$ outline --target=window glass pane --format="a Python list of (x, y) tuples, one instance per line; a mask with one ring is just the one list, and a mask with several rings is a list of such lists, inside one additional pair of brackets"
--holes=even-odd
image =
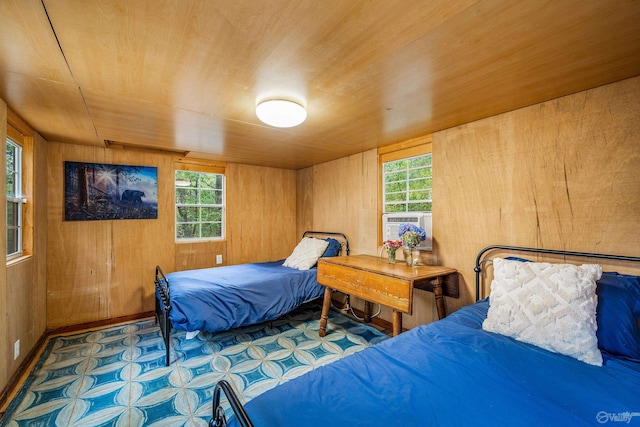
[(431, 211), (432, 209), (432, 203), (421, 202), (419, 203), (408, 203), (407, 208), (408, 208), (408, 212), (416, 212)]
[(422, 190), (426, 189), (431, 188), (431, 179), (419, 179), (415, 180), (410, 180), (409, 183), (409, 190)]
[(386, 204), (385, 207), (385, 212), (391, 213), (394, 212), (405, 212), (407, 211), (406, 206), (406, 204)]
[(210, 239), (223, 237), (224, 209), (224, 175), (209, 173), (185, 171), (176, 171), (176, 239)]
[(21, 225), (21, 209), (22, 205), (20, 201), (15, 199), (21, 197), (22, 192), (21, 187), (21, 176), (22, 172), (21, 153), (22, 147), (10, 139), (6, 139), (6, 196), (13, 199), (7, 200), (7, 208), (6, 222), (7, 232), (6, 251), (7, 257), (19, 255), (22, 253), (21, 235), (22, 231)]
[(391, 173), (385, 176), (385, 182), (388, 183), (396, 182), (401, 181), (406, 181), (407, 177), (407, 172), (405, 171), (400, 171), (402, 172)]
[(198, 208), (191, 206), (180, 206), (176, 208), (176, 221), (181, 222), (196, 222), (199, 220), (198, 215)]
[(16, 170), (15, 164), (16, 158), (16, 147), (11, 141), (7, 141), (6, 150), (6, 160), (7, 170), (12, 172)]
[(180, 187), (181, 188), (176, 188), (176, 204), (197, 204), (197, 190), (195, 189), (184, 188)]
[(408, 168), (415, 168), (429, 166), (431, 165), (431, 155), (423, 155), (425, 156), (420, 156), (409, 159), (408, 160)]
[(197, 176), (194, 172), (184, 171), (178, 170), (180, 171), (176, 171), (176, 186), (184, 188), (196, 187), (197, 183)]
[(432, 181), (431, 154), (388, 162), (383, 164), (383, 188), (384, 212), (406, 212), (431, 211), (431, 195)]
[(218, 188), (217, 185), (217, 180), (215, 175), (209, 174), (201, 174), (200, 179), (200, 188), (210, 189), (214, 189)]
[(7, 255), (12, 255), (19, 252), (18, 249), (18, 230), (16, 229), (7, 229)]
[(16, 163), (19, 159), (19, 147), (14, 143), (10, 140), (7, 140), (6, 149), (6, 195), (10, 197), (15, 197), (19, 189), (16, 187), (18, 183), (17, 180), (17, 176), (16, 172), (18, 167)]
[(406, 160), (397, 160), (399, 161), (389, 162), (384, 164), (384, 171), (385, 173), (390, 172), (392, 172), (400, 170), (404, 170), (407, 168), (407, 164)]
[(427, 168), (423, 168), (410, 170), (409, 173), (409, 179), (423, 178), (427, 178), (431, 177), (431, 168), (429, 167)]
[(216, 194), (215, 190), (201, 190), (200, 193), (200, 204), (208, 204), (208, 205), (217, 203), (216, 202)]
[(7, 226), (14, 226), (18, 225), (14, 222), (17, 220), (17, 212), (15, 208), (15, 203), (11, 202), (7, 202), (7, 216), (6, 223), (7, 221)]
[(216, 221), (219, 215), (218, 212), (218, 208), (202, 207), (201, 210), (201, 216), (200, 220), (203, 222)]
[(397, 182), (399, 183), (395, 183), (387, 184), (385, 186), (385, 192), (387, 193), (404, 192), (406, 189), (406, 182)]
[(221, 224), (217, 223), (202, 223), (202, 236), (203, 238), (208, 237), (210, 238), (221, 237)]
[(405, 201), (406, 196), (404, 192), (400, 193), (391, 193), (386, 195), (385, 203), (386, 202), (400, 202)]
[(200, 228), (200, 224), (195, 224), (192, 223), (188, 224), (176, 224), (177, 236), (179, 238), (199, 238)]
[(429, 190), (424, 190), (422, 191), (415, 191), (409, 192), (409, 200), (415, 201), (416, 200), (431, 200), (431, 191)]

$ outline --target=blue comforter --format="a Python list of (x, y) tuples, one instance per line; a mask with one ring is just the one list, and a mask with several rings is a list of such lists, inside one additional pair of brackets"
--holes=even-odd
[(324, 288), (317, 283), (317, 268), (303, 271), (282, 266), (284, 260), (271, 262), (247, 264), (176, 272), (166, 275), (170, 285), (171, 312), (170, 317), (172, 327), (178, 330), (215, 332), (275, 319), (289, 312), (304, 302), (323, 295)]
[(348, 357), (317, 369), (266, 392), (246, 404), (246, 410), (256, 426), (467, 426), (539, 426), (546, 425), (569, 426), (592, 425), (640, 425), (640, 364), (606, 356), (603, 367), (597, 367), (483, 330), (481, 326), (489, 305), (484, 301), (460, 310), (441, 321), (416, 328)]

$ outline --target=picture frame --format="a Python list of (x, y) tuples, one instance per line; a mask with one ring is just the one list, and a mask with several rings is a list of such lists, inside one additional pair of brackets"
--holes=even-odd
[(157, 219), (158, 209), (158, 176), (157, 167), (64, 161), (64, 221), (110, 220), (131, 219)]

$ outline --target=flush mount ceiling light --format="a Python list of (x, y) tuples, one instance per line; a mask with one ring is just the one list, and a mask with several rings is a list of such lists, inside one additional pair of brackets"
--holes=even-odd
[(307, 112), (303, 106), (295, 102), (282, 99), (271, 99), (260, 102), (256, 108), (256, 114), (261, 121), (271, 126), (283, 128), (293, 127), (303, 123), (307, 116)]

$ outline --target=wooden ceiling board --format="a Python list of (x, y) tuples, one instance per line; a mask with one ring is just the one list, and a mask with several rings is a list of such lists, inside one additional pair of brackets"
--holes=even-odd
[(27, 76), (70, 84), (74, 82), (63, 56), (61, 53), (40, 0), (1, 0), (0, 5), (0, 71), (15, 73)]
[[(208, 153), (207, 158), (218, 156), (222, 160), (251, 164), (264, 164), (261, 159), (270, 158), (274, 166), (295, 169), (301, 164), (308, 166), (325, 161), (345, 149), (344, 145), (333, 141), (318, 140), (312, 145), (305, 141), (301, 141), (294, 133), (286, 129), (279, 129), (261, 125), (248, 126), (244, 123), (213, 117), (196, 112), (176, 109), (162, 105), (137, 101), (124, 101), (111, 99), (89, 93), (85, 95), (88, 107), (92, 112), (92, 117), (99, 131), (99, 140), (108, 140), (133, 145), (158, 148), (172, 151), (183, 150), (192, 152), (189, 156), (194, 156), (193, 152)], [(261, 139), (256, 143), (254, 127), (259, 129)], [(362, 151), (359, 147), (349, 150), (350, 154)]]
[(0, 91), (0, 98), (7, 100), (11, 110), (28, 123), (49, 141), (61, 141), (80, 144), (103, 146), (102, 141), (98, 139), (92, 120), (77, 86), (70, 84), (35, 78), (23, 74), (0, 72), (0, 82), (4, 83)]
[(385, 112), (383, 123), (389, 126), (382, 134), (381, 145), (413, 135), (435, 131), (515, 109), (640, 74), (640, 25), (640, 3), (624, 2), (628, 7), (624, 13), (618, 9), (610, 19), (603, 19), (612, 8), (600, 1), (583, 1), (578, 9), (573, 2), (552, 2), (545, 8), (538, 2), (513, 2), (485, 1), (453, 18), (441, 27), (384, 60), (382, 64), (361, 77), (369, 83), (367, 97), (373, 102), (382, 101), (374, 111)]
[[(0, 94), (12, 109), (21, 106), (23, 118), (42, 133), (63, 142), (87, 142), (110, 140), (174, 150), (184, 150), (208, 158), (231, 159), (244, 163), (298, 169), (638, 75), (640, 71), (640, 2), (632, 0), (566, 0), (523, 2), (504, 0), (387, 0), (367, 1), (305, 0), (237, 1), (189, 0), (8, 0), (1, 2), (0, 34), (9, 38), (0, 42), (0, 67), (14, 67), (0, 74)], [(276, 129), (263, 125), (254, 114), (257, 100), (272, 96), (286, 96), (307, 105), (308, 121), (293, 129)], [(55, 99), (32, 79), (50, 80), (77, 90), (57, 90)], [(31, 75), (31, 83), (14, 88), (15, 75)], [(38, 108), (39, 98), (55, 107)], [(11, 46), (27, 50), (22, 57)], [(63, 50), (57, 49), (54, 29)], [(60, 111), (67, 115), (60, 124)], [(54, 30), (48, 27), (47, 13)]]

